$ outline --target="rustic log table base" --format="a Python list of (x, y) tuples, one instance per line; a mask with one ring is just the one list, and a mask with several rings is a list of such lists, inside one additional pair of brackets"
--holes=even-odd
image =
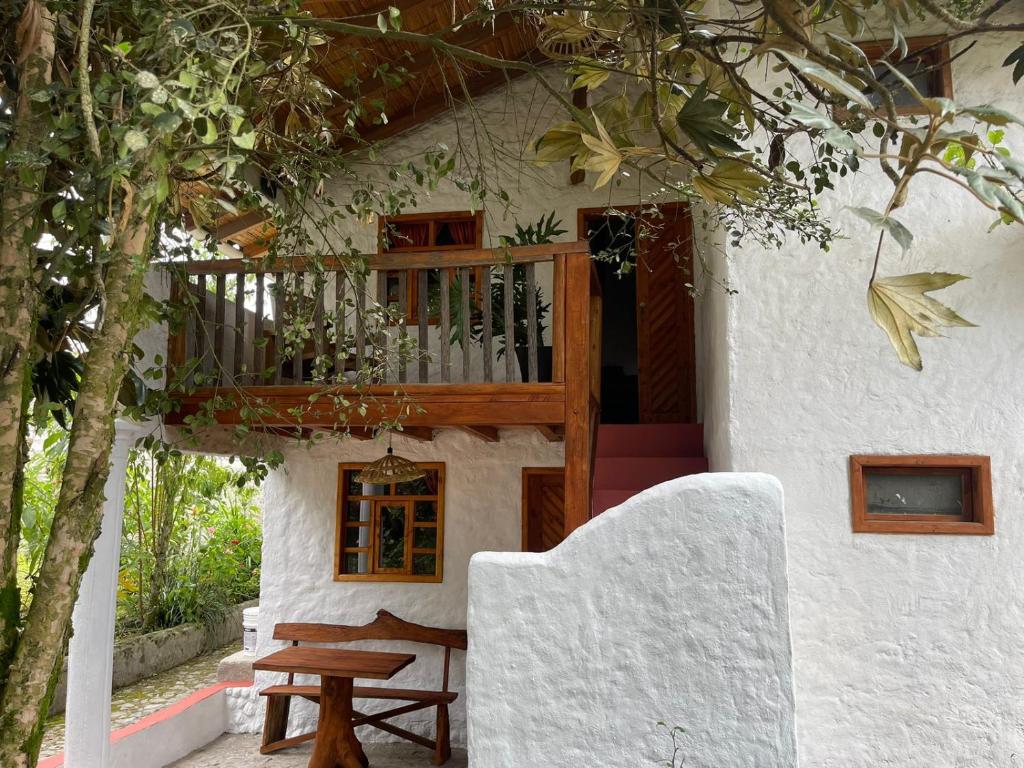
[(349, 678), (322, 676), (321, 681), (321, 691), (319, 719), (313, 752), (309, 762), (309, 768), (368, 768), (369, 762), (356, 736), (352, 725), (353, 709), (353, 679)]

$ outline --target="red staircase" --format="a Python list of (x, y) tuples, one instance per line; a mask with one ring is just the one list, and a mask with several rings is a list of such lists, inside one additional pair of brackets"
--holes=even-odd
[(598, 429), (594, 476), (592, 507), (594, 516), (619, 504), (643, 490), (668, 480), (687, 475), (707, 472), (708, 465), (703, 449), (703, 424), (601, 424)]

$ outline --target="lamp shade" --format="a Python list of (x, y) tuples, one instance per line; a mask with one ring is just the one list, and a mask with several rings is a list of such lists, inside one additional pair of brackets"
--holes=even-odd
[(411, 461), (394, 453), (390, 445), (385, 456), (365, 466), (355, 477), (357, 482), (374, 485), (387, 485), (393, 483), (409, 482), (424, 477), (427, 473)]

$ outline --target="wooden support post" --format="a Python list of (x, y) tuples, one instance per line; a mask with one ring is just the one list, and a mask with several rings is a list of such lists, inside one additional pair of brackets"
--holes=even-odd
[(590, 296), (590, 261), (588, 253), (574, 253), (566, 255), (565, 268), (565, 295), (558, 298), (565, 304), (565, 367), (566, 389), (565, 442), (565, 504), (564, 527), (566, 537), (591, 517), (591, 433), (589, 356), (590, 346), (589, 336), (591, 315)]

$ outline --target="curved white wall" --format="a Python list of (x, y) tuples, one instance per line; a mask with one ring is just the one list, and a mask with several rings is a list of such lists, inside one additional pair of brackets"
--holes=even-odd
[(469, 736), (470, 762), (475, 768), (535, 768), (539, 766), (614, 768), (662, 764), (672, 753), (672, 742), (658, 721), (687, 729), (680, 739), (682, 763), (689, 768), (794, 768), (796, 760), (782, 490), (776, 479), (763, 475), (704, 474), (664, 483), (597, 517), (547, 554), (481, 553), (470, 564)]

